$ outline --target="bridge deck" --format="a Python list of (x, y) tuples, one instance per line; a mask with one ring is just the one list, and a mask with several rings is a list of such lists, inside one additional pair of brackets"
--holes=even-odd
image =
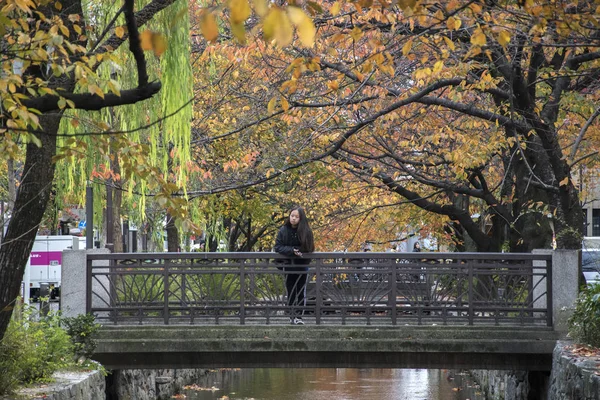
[(103, 326), (98, 336), (98, 347), (94, 357), (109, 369), (141, 368), (304, 367), (424, 368), (445, 368), (550, 370), (552, 354), (558, 335), (549, 328), (495, 327), (404, 326), (400, 327), (338, 326), (285, 326), (258, 325), (254, 326)]

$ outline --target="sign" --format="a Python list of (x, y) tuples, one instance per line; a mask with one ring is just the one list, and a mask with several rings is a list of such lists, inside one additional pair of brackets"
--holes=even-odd
[(87, 221), (83, 220), (79, 222), (78, 227), (80, 229), (84, 229), (86, 226), (86, 222)]

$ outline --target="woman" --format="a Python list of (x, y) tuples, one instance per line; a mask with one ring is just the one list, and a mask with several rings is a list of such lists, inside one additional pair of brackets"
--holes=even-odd
[[(292, 257), (291, 265), (306, 265), (310, 263), (310, 259), (302, 259), (304, 253), (310, 253), (314, 251), (314, 240), (313, 233), (310, 227), (304, 210), (301, 207), (297, 206), (290, 211), (289, 217), (279, 231), (276, 240), (274, 250), (278, 253), (287, 256)], [(297, 325), (303, 325), (302, 315), (306, 304), (306, 287), (308, 266), (296, 266), (294, 267), (285, 267), (285, 282), (290, 313), (290, 323)]]

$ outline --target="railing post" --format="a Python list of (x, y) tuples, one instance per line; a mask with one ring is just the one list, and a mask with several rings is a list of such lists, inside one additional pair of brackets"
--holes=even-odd
[(397, 270), (398, 266), (397, 264), (397, 260), (391, 258), (389, 262), (390, 274), (390, 278), (392, 285), (390, 294), (391, 298), (391, 310), (390, 308), (391, 316), (391, 321), (394, 326), (397, 324), (397, 284), (398, 286), (397, 279)]
[(552, 272), (553, 268), (552, 262), (553, 263), (552, 257), (546, 261), (546, 269), (547, 267), (546, 276), (547, 276), (546, 280), (547, 302), (547, 326), (552, 328), (553, 324), (553, 293), (552, 289), (553, 285), (553, 276)]
[(467, 263), (468, 271), (468, 321), (469, 325), (474, 325), (474, 293), (473, 282), (474, 278), (473, 275), (474, 261), (470, 259)]
[(240, 273), (239, 277), (240, 281), (240, 307), (239, 311), (240, 317), (240, 324), (245, 326), (245, 276), (246, 278), (245, 269), (246, 264), (244, 259), (240, 259)]
[(317, 259), (315, 265), (316, 286), (315, 289), (315, 315), (316, 325), (320, 325), (321, 320), (321, 316), (322, 310), (321, 311), (323, 297), (321, 292), (322, 290), (322, 281), (323, 277), (322, 270), (322, 259)]
[(169, 301), (170, 293), (169, 286), (170, 260), (166, 259), (163, 271), (163, 289), (164, 297), (163, 316), (164, 324), (167, 325), (169, 324)]
[(87, 314), (91, 313), (92, 303), (92, 260), (89, 259), (86, 254), (86, 289), (85, 287), (86, 295), (86, 312)]

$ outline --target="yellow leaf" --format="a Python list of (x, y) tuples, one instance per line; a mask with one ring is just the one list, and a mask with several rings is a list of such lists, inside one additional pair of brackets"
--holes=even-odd
[(458, 18), (450, 17), (446, 22), (446, 27), (452, 31), (458, 30), (462, 24), (462, 21)]
[(560, 181), (559, 186), (564, 186), (568, 185), (569, 181), (569, 177), (565, 177), (564, 179)]
[(399, 0), (398, 3), (401, 9), (405, 11), (405, 12), (409, 9), (411, 10), (415, 8), (416, 4), (416, 0)]
[(412, 47), (412, 40), (410, 40), (403, 46), (402, 51), (403, 55), (406, 56), (410, 51)]
[(338, 1), (336, 1), (332, 6), (330, 9), (330, 13), (334, 16), (336, 16), (340, 13), (341, 7), (341, 3)]
[(167, 47), (167, 41), (165, 37), (161, 34), (157, 33), (153, 33), (151, 39), (152, 43), (152, 47), (156, 56), (160, 56), (163, 54)]
[(120, 84), (116, 81), (112, 79), (108, 82), (108, 86), (111, 91), (112, 92), (117, 95), (120, 96)]
[(246, 34), (244, 24), (243, 22), (238, 24), (232, 23), (231, 26), (231, 30), (238, 43), (243, 44), (247, 43), (246, 42)]
[(462, 21), (460, 19), (456, 18), (454, 21), (454, 30), (458, 30), (461, 26), (462, 25)]
[(482, 46), (486, 44), (487, 40), (487, 39), (485, 35), (481, 29), (476, 29), (471, 39), (471, 43), (474, 45)]
[(125, 30), (123, 26), (120, 26), (115, 29), (115, 34), (118, 36), (116, 37), (122, 38), (124, 36)]
[(503, 30), (499, 33), (498, 42), (503, 46), (504, 46), (508, 45), (511, 39), (511, 36), (509, 32), (505, 30)]
[(152, 33), (150, 30), (146, 30), (142, 32), (141, 32), (140, 36), (141, 48), (144, 50), (151, 50), (152, 48)]
[(473, 3), (472, 2), (469, 6), (470, 9), (476, 14), (480, 14), (482, 12), (482, 8), (479, 4)]
[(244, 21), (249, 17), (251, 12), (249, 4), (247, 0), (230, 0), (229, 6), (230, 10), (230, 20), (234, 23), (240, 23)]
[(254, 6), (255, 11), (258, 16), (262, 18), (263, 17), (268, 14), (268, 2), (265, 0), (253, 0)]
[(455, 20), (452, 16), (448, 18), (446, 22), (447, 28), (450, 30), (454, 30), (454, 26)]
[(88, 90), (89, 92), (97, 95), (102, 98), (104, 98), (104, 94), (102, 90), (96, 85), (92, 85), (94, 84), (88, 86)]
[(60, 11), (62, 9), (62, 5), (61, 3), (57, 1), (55, 4), (55, 8)]
[(218, 35), (218, 27), (216, 23), (215, 19), (212, 13), (208, 12), (204, 12), (200, 17), (200, 22), (199, 20), (200, 28), (201, 32), (207, 41), (213, 41), (217, 39)]
[(316, 29), (313, 22), (309, 16), (305, 14), (303, 10), (297, 7), (289, 6), (287, 10), (289, 17), (291, 21), (297, 28), (298, 36), (301, 42), (304, 47), (311, 47), (313, 46), (316, 33)]
[(277, 100), (274, 96), (269, 102), (267, 108), (269, 113), (272, 113), (274, 111), (276, 104)]
[(282, 108), (284, 111), (288, 111), (290, 107), (288, 102), (287, 99), (283, 98), (281, 100), (281, 104)]
[(443, 38), (446, 44), (451, 51), (455, 50), (455, 46), (453, 41), (447, 37), (445, 35)]
[(350, 33), (351, 38), (355, 41), (359, 40), (362, 37), (363, 33), (361, 29), (357, 27), (354, 27)]
[(288, 45), (292, 42), (293, 36), (293, 31), (291, 23), (286, 13), (284, 13), (279, 7), (273, 7), (265, 19), (263, 26), (263, 33), (266, 40), (269, 41), (274, 40), (279, 46), (283, 47)]

